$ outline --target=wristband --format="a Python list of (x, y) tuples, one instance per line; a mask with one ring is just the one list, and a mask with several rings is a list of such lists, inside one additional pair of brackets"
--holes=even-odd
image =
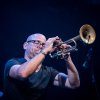
[(40, 52), (45, 56), (48, 55), (43, 51)]

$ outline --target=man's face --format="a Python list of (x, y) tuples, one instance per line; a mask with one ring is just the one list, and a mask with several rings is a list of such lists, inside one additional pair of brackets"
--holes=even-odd
[(41, 34), (33, 34), (35, 35), (31, 35), (27, 40), (26, 52), (30, 58), (34, 57), (36, 54), (40, 53), (43, 48), (45, 44), (46, 40), (45, 36)]

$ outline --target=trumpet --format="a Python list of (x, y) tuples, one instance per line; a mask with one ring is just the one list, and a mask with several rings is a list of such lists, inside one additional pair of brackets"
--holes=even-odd
[(87, 44), (91, 44), (95, 41), (96, 37), (96, 34), (94, 29), (91, 25), (87, 24), (83, 24), (85, 25), (82, 25), (79, 31), (79, 35), (76, 36), (66, 41), (62, 42), (58, 43), (60, 44), (55, 45), (55, 47), (58, 47), (63, 44), (70, 44), (68, 45), (72, 44), (74, 45), (69, 48), (59, 50), (58, 49), (56, 53), (52, 54), (50, 52), (49, 56), (52, 58), (58, 57), (63, 55), (62, 54), (65, 56), (70, 52), (79, 50), (77, 49), (77, 45), (76, 41), (81, 40), (85, 43)]

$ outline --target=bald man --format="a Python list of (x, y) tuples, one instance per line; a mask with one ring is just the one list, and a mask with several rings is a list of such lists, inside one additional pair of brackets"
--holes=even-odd
[[(67, 58), (66, 57), (67, 72), (65, 73), (60, 72), (55, 69), (54, 68), (42, 65), (43, 60), (46, 58), (46, 54), (47, 55), (54, 50), (53, 45), (56, 40), (60, 38), (58, 36), (50, 38), (46, 40), (46, 38), (43, 34), (39, 33), (36, 33), (29, 36), (26, 41), (23, 45), (23, 47), (25, 51), (24, 57), (22, 58), (15, 58), (8, 60), (6, 64), (5, 63), (4, 78), (5, 96), (6, 100), (41, 100), (41, 97), (44, 92), (44, 91), (50, 82), (54, 85), (57, 86), (71, 88), (73, 89), (80, 86), (80, 81), (78, 72), (75, 66), (72, 61), (70, 54), (69, 54)], [(67, 45), (65, 46), (69, 48), (69, 45), (65, 44)], [(68, 73), (67, 75), (65, 74)]]

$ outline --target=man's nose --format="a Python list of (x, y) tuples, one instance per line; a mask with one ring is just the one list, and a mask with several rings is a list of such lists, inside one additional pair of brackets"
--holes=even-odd
[(41, 44), (37, 46), (38, 48), (42, 49), (43, 47)]

